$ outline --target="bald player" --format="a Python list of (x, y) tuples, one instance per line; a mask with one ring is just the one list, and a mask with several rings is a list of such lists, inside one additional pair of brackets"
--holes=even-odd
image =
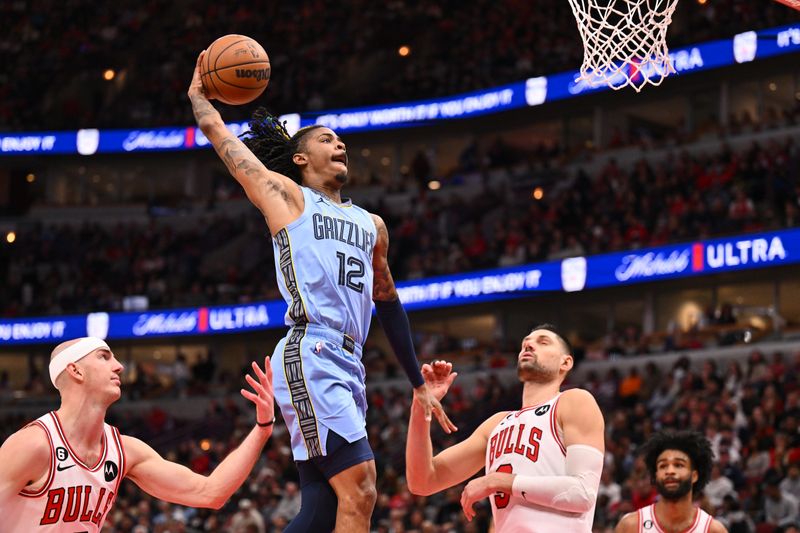
[(0, 513), (5, 531), (99, 532), (114, 501), (122, 478), (128, 477), (144, 491), (157, 498), (185, 506), (220, 508), (246, 479), (272, 432), (274, 420), (272, 377), (269, 361), (265, 361), (266, 374), (254, 361), (252, 365), (256, 379), (247, 374), (246, 379), (254, 392), (242, 389), (241, 394), (256, 405), (256, 425), (239, 446), (207, 477), (195, 473), (186, 467), (166, 460), (141, 440), (120, 434), (118, 429), (105, 423), (105, 415), (110, 405), (120, 398), (122, 365), (107, 344), (99, 338), (87, 337), (61, 343), (53, 350), (49, 367), (50, 378), (62, 397), (59, 409), (44, 415), (12, 435), (0, 446)]

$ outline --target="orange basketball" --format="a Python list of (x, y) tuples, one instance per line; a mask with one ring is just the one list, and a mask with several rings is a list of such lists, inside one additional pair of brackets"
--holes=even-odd
[(263, 47), (253, 39), (242, 35), (228, 34), (215, 40), (208, 48), (201, 64), (201, 80), (208, 96), (228, 104), (238, 105), (251, 102), (263, 92), (269, 83), (270, 75), (270, 64), (268, 56)]

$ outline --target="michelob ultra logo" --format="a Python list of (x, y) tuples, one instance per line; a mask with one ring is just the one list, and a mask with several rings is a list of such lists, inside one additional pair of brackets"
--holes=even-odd
[[(743, 239), (730, 242), (705, 245), (705, 264), (698, 262), (692, 267), (696, 271), (702, 271), (706, 266), (710, 269), (717, 269), (725, 267), (733, 267), (761, 263), (768, 263), (786, 259), (787, 253), (780, 237), (774, 236), (770, 238), (763, 238)], [(697, 249), (697, 244), (692, 248)]]
[(620, 282), (679, 274), (690, 271), (695, 272), (770, 263), (785, 260), (788, 255), (783, 242), (779, 236), (746, 238), (726, 242), (704, 243), (694, 243), (686, 247), (667, 251), (656, 250), (643, 253), (625, 255), (614, 272), (616, 280)]

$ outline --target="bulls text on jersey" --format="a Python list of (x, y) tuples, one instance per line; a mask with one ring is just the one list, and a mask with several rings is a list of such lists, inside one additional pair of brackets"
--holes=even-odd
[(514, 454), (520, 455), (535, 463), (538, 460), (539, 448), (543, 433), (541, 429), (535, 426), (527, 427), (523, 422), (522, 424), (509, 426), (492, 435), (489, 444), (489, 452), (490, 467), (493, 465), (494, 461), (503, 455)]
[(102, 518), (113, 502), (115, 497), (114, 492), (101, 488), (93, 506), (89, 507), (92, 499), (92, 487), (88, 485), (78, 486), (62, 487), (50, 489), (47, 494), (47, 501), (44, 512), (39, 524), (43, 526), (55, 524), (61, 521), (66, 523), (73, 522), (90, 522), (99, 526)]

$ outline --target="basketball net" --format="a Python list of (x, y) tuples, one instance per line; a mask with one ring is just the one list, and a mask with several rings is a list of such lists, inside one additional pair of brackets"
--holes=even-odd
[(630, 86), (638, 92), (647, 84), (660, 85), (664, 78), (675, 71), (670, 60), (666, 43), (667, 28), (671, 22), (678, 0), (569, 0), (584, 44), (584, 59), (576, 82), (584, 82), (592, 86), (607, 85), (616, 90)]

